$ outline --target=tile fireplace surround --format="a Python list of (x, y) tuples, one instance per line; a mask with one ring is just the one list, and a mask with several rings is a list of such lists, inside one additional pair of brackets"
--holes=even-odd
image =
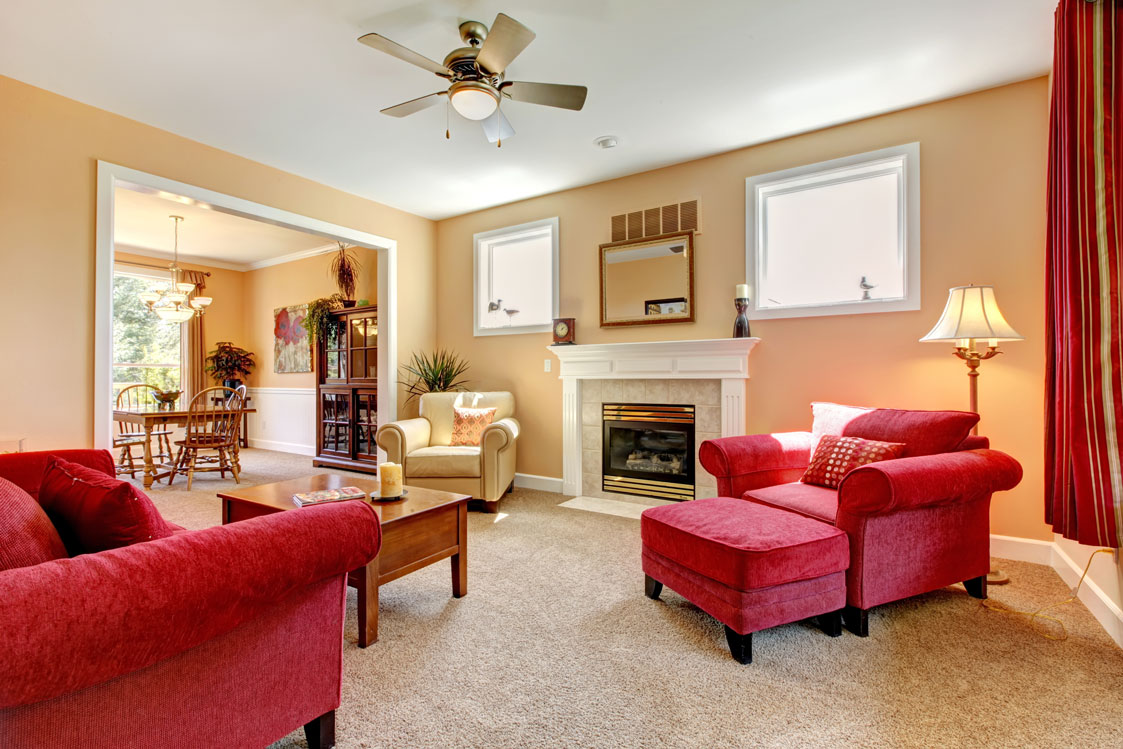
[[(550, 346), (549, 350), (560, 360), (560, 378), (563, 384), (563, 494), (612, 498), (627, 498), (601, 490), (601, 412), (603, 403), (659, 403), (696, 406), (695, 462), (698, 447), (705, 439), (744, 434), (749, 353), (760, 339), (754, 338)], [(713, 495), (716, 482), (697, 464), (695, 479), (697, 496)]]

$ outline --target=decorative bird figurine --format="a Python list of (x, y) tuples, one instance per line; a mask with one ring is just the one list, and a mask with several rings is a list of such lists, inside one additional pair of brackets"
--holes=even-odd
[(499, 310), (501, 306), (502, 299), (497, 299), (497, 301), (489, 302), (488, 307), (488, 312), (494, 312)]
[(862, 290), (862, 294), (861, 301), (871, 300), (870, 290), (877, 287), (875, 286), (877, 285), (869, 284), (866, 276), (862, 276), (859, 285)]
[(520, 311), (516, 309), (509, 309), (505, 308), (503, 311), (507, 314), (508, 318), (508, 325), (509, 327), (512, 323), (513, 316)]

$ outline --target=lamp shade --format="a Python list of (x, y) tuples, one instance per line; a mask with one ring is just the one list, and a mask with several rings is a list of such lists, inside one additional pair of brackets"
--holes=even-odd
[(970, 339), (987, 339), (993, 342), (1024, 340), (1022, 336), (1015, 331), (1005, 319), (996, 303), (993, 285), (971, 285), (950, 288), (947, 302), (939, 321), (921, 340), (927, 342), (956, 341)]

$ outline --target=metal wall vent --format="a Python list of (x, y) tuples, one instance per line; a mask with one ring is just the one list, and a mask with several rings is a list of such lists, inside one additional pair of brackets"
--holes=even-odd
[(611, 241), (615, 242), (683, 231), (699, 231), (698, 212), (698, 199), (622, 214), (611, 217)]

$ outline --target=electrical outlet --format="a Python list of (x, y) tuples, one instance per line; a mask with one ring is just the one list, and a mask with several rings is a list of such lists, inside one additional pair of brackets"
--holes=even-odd
[(548, 358), (544, 360), (544, 372), (551, 372), (552, 366), (552, 361)]

